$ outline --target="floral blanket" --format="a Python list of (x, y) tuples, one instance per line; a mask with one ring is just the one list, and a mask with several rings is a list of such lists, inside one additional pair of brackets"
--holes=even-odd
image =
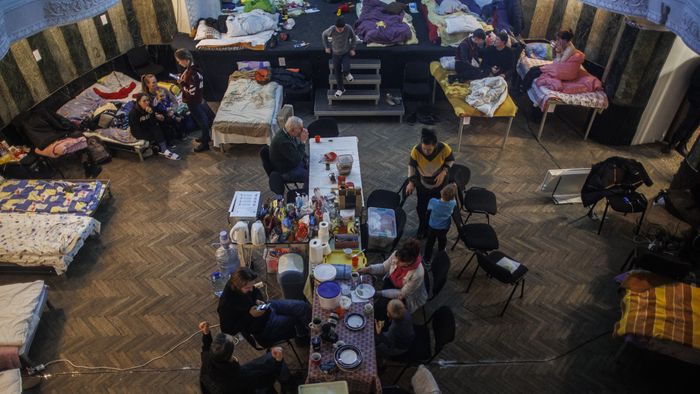
[(50, 181), (40, 180), (24, 180), (4, 179), (0, 177), (0, 212), (17, 212), (52, 213), (69, 213), (81, 215), (92, 215), (98, 206), (106, 190), (106, 186), (101, 181), (85, 182)]

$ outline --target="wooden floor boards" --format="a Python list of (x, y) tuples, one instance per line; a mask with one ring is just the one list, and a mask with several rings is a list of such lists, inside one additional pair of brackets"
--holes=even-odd
[[(649, 197), (668, 185), (680, 162), (679, 155), (661, 155), (658, 146), (608, 147), (585, 140), (555, 115), (548, 120), (541, 145), (530, 134), (537, 126), (518, 115), (505, 150), (499, 149), (505, 124), (501, 120), (475, 119), (465, 130), (462, 151), (456, 161), (472, 168), (471, 184), (488, 188), (497, 194), (499, 213), (490, 220), (498, 235), (502, 250), (530, 267), (524, 299), (514, 299), (503, 318), (497, 317), (510, 289), (480, 274), (468, 294), (463, 293), (473, 267), (460, 279), (455, 279), (469, 255), (461, 245), (451, 254), (452, 268), (446, 288), (428, 307), (429, 313), (443, 303), (451, 306), (457, 317), (457, 337), (430, 367), (445, 393), (488, 392), (551, 392), (652, 391), (668, 381), (679, 380), (688, 372), (688, 366), (631, 349), (616, 364), (614, 356), (621, 342), (609, 334), (619, 313), (619, 297), (613, 278), (632, 245), (633, 218), (611, 212), (600, 236), (596, 235), (597, 223), (586, 218), (569, 224), (587, 211), (581, 206), (557, 206), (536, 191), (547, 169), (588, 166), (615, 154), (642, 160), (656, 185), (641, 188)], [(67, 358), (78, 364), (128, 367), (159, 355), (195, 331), (199, 320), (218, 322), (208, 276), (215, 268), (213, 247), (218, 231), (227, 227), (226, 211), (234, 190), (267, 190), (267, 179), (259, 161), (257, 146), (243, 145), (230, 148), (225, 152), (185, 153), (182, 161), (169, 161), (155, 156), (141, 163), (132, 155), (121, 153), (105, 167), (101, 176), (111, 178), (114, 198), (102, 207), (96, 217), (103, 222), (101, 239), (88, 241), (64, 277), (4, 274), (0, 279), (3, 284), (42, 277), (50, 286), (50, 298), (57, 310), (44, 313), (30, 356), (41, 364), (56, 358)], [(48, 371), (51, 375), (36, 392), (79, 393), (198, 393), (199, 336), (167, 356), (151, 364), (147, 372), (70, 374), (71, 368), (64, 364), (52, 365)], [(398, 189), (406, 171), (409, 149), (418, 139), (422, 126), (378, 120), (358, 119), (340, 122), (341, 135), (359, 135), (364, 188), (368, 192), (377, 188)], [(443, 141), (457, 144), (457, 121), (444, 101), (438, 103), (439, 123), (434, 127)], [(407, 235), (416, 232), (415, 199), (409, 199), (406, 208), (409, 215)], [(236, 349), (242, 361), (259, 354), (243, 343)], [(601, 334), (600, 338), (554, 361), (532, 363), (528, 361), (553, 359)], [(459, 367), (439, 368), (438, 359), (462, 363)], [(381, 377), (390, 384), (398, 370), (390, 368)], [(516, 364), (474, 365), (486, 361), (520, 361)], [(661, 364), (668, 377), (658, 378), (655, 365)], [(409, 386), (410, 372), (401, 379), (403, 387)], [(271, 285), (270, 295), (279, 297), (279, 291)], [(179, 146), (180, 153), (188, 151), (186, 144)], [(290, 353), (291, 368), (298, 367)]]

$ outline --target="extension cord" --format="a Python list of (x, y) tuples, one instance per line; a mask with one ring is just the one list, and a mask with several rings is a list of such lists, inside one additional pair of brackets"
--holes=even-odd
[(32, 367), (27, 368), (27, 372), (29, 376), (32, 376), (39, 372), (40, 372), (46, 369), (46, 366), (43, 364), (39, 364), (38, 366)]

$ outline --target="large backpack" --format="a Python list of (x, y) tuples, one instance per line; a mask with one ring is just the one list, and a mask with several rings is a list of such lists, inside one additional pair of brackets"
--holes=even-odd
[(111, 155), (107, 149), (99, 139), (95, 137), (89, 137), (87, 140), (87, 148), (89, 157), (91, 162), (95, 164), (102, 164), (111, 161)]

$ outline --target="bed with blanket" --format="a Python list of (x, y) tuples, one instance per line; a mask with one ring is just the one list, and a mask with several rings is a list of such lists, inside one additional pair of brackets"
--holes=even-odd
[(525, 50), (521, 54), (515, 69), (522, 80), (532, 67), (539, 66), (546, 70), (541, 77), (537, 78), (527, 93), (534, 106), (538, 107), (544, 112), (536, 139), (540, 140), (541, 136), (548, 113), (554, 112), (556, 106), (577, 106), (591, 109), (592, 113), (584, 136), (586, 140), (596, 115), (608, 107), (608, 98), (599, 79), (588, 73), (582, 65), (586, 55), (578, 51), (570, 58), (572, 63), (564, 63), (554, 64), (551, 59), (552, 55), (551, 46), (547, 43), (531, 42), (526, 44)]
[(358, 19), (354, 26), (355, 33), (368, 47), (379, 46), (404, 45), (413, 45), (418, 44), (417, 36), (412, 21), (412, 16), (403, 10), (404, 4), (396, 2), (387, 3), (381, 0), (367, 0), (357, 4), (357, 9)]
[(8, 394), (22, 394), (22, 382), (20, 369), (16, 368), (14, 369), (0, 371), (0, 392)]
[(105, 196), (108, 195), (110, 184), (109, 180), (82, 181), (36, 180), (28, 180), (6, 179), (0, 176), (0, 212), (5, 213), (46, 213), (55, 214), (60, 213), (92, 216)]
[(100, 222), (89, 216), (66, 214), (10, 213), (0, 213), (0, 263), (14, 267), (35, 267), (52, 268), (59, 275), (64, 273), (89, 236), (98, 235), (100, 231)]
[[(132, 96), (141, 92), (141, 83), (122, 73), (115, 71), (102, 78), (70, 100), (57, 110), (58, 114), (76, 123), (80, 123), (92, 117), (97, 109), (111, 102), (124, 104), (118, 113), (123, 113), (128, 117), (126, 104), (133, 101)], [(109, 127), (83, 133), (87, 136), (94, 136), (111, 146), (137, 153), (143, 161), (143, 153), (149, 145), (148, 141), (140, 140), (133, 137), (128, 128)]]
[(27, 361), (29, 350), (33, 341), (42, 313), (47, 303), (47, 287), (41, 279), (33, 282), (12, 284), (0, 286), (0, 333), (0, 369), (20, 368), (22, 360)]
[(212, 138), (214, 146), (220, 146), (223, 150), (223, 144), (268, 144), (273, 136), (279, 129), (276, 120), (276, 116), (282, 104), (283, 94), (283, 87), (274, 81), (263, 85), (254, 80), (254, 71), (235, 71), (229, 78), (229, 84), (214, 119), (212, 129)]
[(480, 7), (474, 1), (468, 0), (458, 1), (462, 6), (462, 10), (457, 11), (446, 14), (439, 12), (442, 2), (434, 0), (421, 0), (420, 5), (420, 11), (427, 23), (429, 40), (434, 44), (439, 44), (442, 46), (456, 46), (473, 31), (479, 28), (489, 32), (494, 29), (479, 17)]
[(251, 11), (228, 16), (225, 22), (225, 31), (222, 25), (219, 32), (213, 26), (208, 26), (204, 20), (200, 21), (197, 29), (197, 33), (194, 39), (199, 42), (195, 45), (198, 50), (216, 50), (225, 51), (249, 49), (249, 50), (262, 51), (265, 49), (267, 43), (272, 37), (278, 24), (279, 18), (279, 13), (272, 14), (259, 9), (254, 9)]

